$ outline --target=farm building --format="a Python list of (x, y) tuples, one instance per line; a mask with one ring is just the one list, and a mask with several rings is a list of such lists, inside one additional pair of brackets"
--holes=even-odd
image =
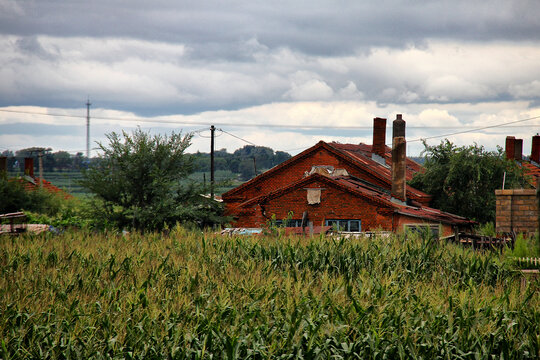
[(430, 199), (429, 195), (406, 185), (416, 172), (422, 171), (422, 166), (406, 157), (405, 122), (399, 114), (393, 124), (392, 149), (385, 145), (386, 119), (374, 118), (373, 145), (328, 143), (322, 141), (279, 165), (222, 195), (228, 215), (234, 217), (234, 225), (240, 227), (263, 227), (271, 220), (280, 221), (287, 218), (287, 225), (292, 226), (309, 223), (315, 226), (338, 226), (341, 230), (353, 232), (382, 230), (399, 231), (407, 227), (429, 227), (435, 232), (447, 235), (470, 227), (474, 223), (461, 217), (428, 207)]

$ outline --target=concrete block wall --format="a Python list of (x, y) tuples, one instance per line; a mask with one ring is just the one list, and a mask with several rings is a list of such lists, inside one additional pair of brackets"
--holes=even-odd
[(517, 233), (523, 233), (527, 236), (533, 236), (538, 229), (538, 214), (539, 210), (538, 206), (537, 189), (509, 189), (507, 190), (496, 190), (496, 229), (497, 233), (507, 233), (513, 231)]

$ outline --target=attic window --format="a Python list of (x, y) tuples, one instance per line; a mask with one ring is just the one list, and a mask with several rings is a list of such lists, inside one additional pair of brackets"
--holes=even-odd
[(319, 204), (321, 200), (321, 189), (319, 188), (308, 188), (307, 191), (307, 201), (309, 205)]

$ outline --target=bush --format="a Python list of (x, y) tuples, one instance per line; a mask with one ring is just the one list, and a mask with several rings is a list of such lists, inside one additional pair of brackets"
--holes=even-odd
[(21, 211), (30, 211), (49, 215), (53, 215), (59, 212), (63, 205), (64, 200), (59, 196), (42, 189), (30, 190), (25, 189), (22, 183), (17, 179), (9, 179), (5, 173), (0, 176), (0, 213), (7, 213)]

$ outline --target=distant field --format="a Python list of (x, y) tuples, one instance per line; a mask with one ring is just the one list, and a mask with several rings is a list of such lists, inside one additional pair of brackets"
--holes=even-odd
[(260, 237), (224, 237), (199, 231), (192, 233), (178, 226), (166, 236), (158, 234), (98, 234), (81, 230), (62, 234), (0, 238), (0, 358), (68, 359), (407, 359), (539, 359), (540, 314), (539, 279), (521, 284), (520, 274), (509, 267), (498, 253), (478, 253), (452, 245), (398, 236), (368, 239)]
[(87, 194), (87, 190), (78, 185), (78, 181), (82, 178), (81, 172), (44, 172), (44, 178), (49, 181), (54, 185), (73, 195), (82, 195)]
[[(241, 184), (243, 182), (238, 179), (239, 175), (227, 170), (217, 170), (215, 173), (215, 180), (216, 184), (215, 193), (219, 195)], [(193, 181), (200, 183), (204, 183), (205, 181), (208, 186), (210, 183), (210, 172), (197, 172), (192, 174), (188, 178)]]
[[(80, 172), (44, 172), (43, 177), (44, 175), (45, 180), (49, 181), (54, 185), (75, 196), (84, 196), (89, 194), (85, 189), (78, 185), (78, 180), (80, 180), (82, 176)], [(215, 174), (215, 181), (217, 185), (215, 191), (215, 193), (219, 195), (241, 184), (242, 182), (238, 180), (238, 175), (229, 171), (219, 170)], [(210, 185), (210, 174), (208, 173), (197, 172), (192, 174), (187, 179), (201, 183), (202, 183), (206, 180), (206, 184)], [(15, 176), (14, 172), (11, 176)], [(35, 175), (38, 176), (37, 172)]]

